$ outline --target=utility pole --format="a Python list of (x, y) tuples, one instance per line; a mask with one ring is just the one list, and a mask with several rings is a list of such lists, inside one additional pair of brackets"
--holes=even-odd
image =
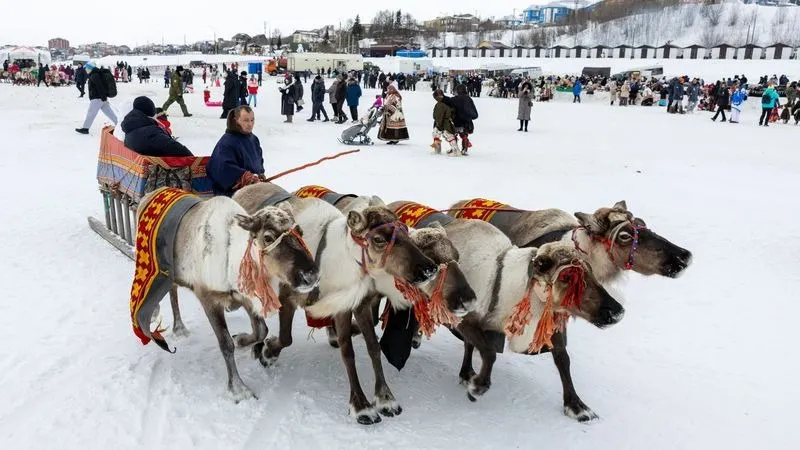
[(515, 44), (515, 37), (516, 17), (516, 10), (515, 7), (512, 11), (512, 15), (511, 19), (512, 19), (511, 23), (512, 31), (512, 41), (511, 45), (512, 49), (514, 48)]

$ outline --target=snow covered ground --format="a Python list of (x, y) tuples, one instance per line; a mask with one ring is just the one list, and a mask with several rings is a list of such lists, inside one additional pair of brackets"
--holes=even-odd
[[(745, 449), (790, 449), (800, 441), (793, 409), (800, 400), (796, 356), (800, 236), (796, 226), (799, 127), (787, 124), (758, 129), (756, 98), (751, 100), (739, 126), (710, 121), (708, 113), (675, 117), (658, 108), (610, 107), (600, 98), (573, 105), (564, 98), (534, 106), (532, 133), (516, 133), (516, 101), (481, 97), (472, 156), (457, 159), (429, 154), (432, 101), (428, 90), (403, 94), (412, 139), (397, 146), (378, 145), (279, 180), (286, 189), (317, 183), (341, 192), (374, 193), (386, 200), (411, 199), (441, 208), (458, 199), (483, 196), (524, 208), (558, 207), (570, 211), (589, 211), (622, 200), (656, 232), (693, 251), (694, 263), (680, 280), (631, 276), (622, 286), (628, 315), (619, 325), (602, 332), (581, 321), (570, 325), (572, 372), (579, 395), (602, 419), (584, 426), (562, 415), (561, 384), (550, 356), (499, 355), (491, 391), (477, 403), (470, 403), (456, 381), (463, 346), (444, 331), (415, 351), (403, 372), (386, 367), (388, 380), (405, 412), (370, 428), (357, 425), (347, 415), (348, 383), (337, 351), (329, 347), (321, 331), (310, 336), (302, 320), (295, 321), (295, 344), (284, 352), (278, 365), (266, 370), (244, 351), (236, 352), (240, 374), (261, 398), (235, 405), (226, 397), (224, 364), (208, 322), (190, 291), (181, 291), (184, 318), (193, 335), (171, 342), (178, 347), (175, 355), (139, 343), (131, 331), (128, 303), (133, 264), (87, 228), (86, 216), (103, 214), (95, 177), (101, 115), (88, 136), (75, 134), (89, 104), (71, 88), (26, 88), (0, 85), (0, 121), (4, 143), (0, 167), (3, 300), (0, 304), (0, 448), (7, 449), (362, 448)], [(291, 125), (281, 124), (277, 87), (269, 77), (261, 90), (255, 130), (263, 145), (269, 174), (343, 150), (336, 140), (343, 126), (306, 122), (308, 109)], [(209, 154), (224, 128), (218, 109), (203, 107), (201, 91), (186, 97), (193, 118), (186, 119), (172, 106), (173, 131), (195, 154)], [(151, 95), (159, 105), (168, 93), (157, 84), (121, 86), (113, 104), (123, 114), (136, 95)], [(363, 387), (370, 393), (373, 379), (362, 340), (357, 339), (356, 350)], [(247, 329), (248, 322), (242, 313), (231, 313), (228, 321), (233, 332)], [(362, 102), (369, 103), (375, 92), (368, 91)], [(161, 307), (169, 321), (167, 301)]]

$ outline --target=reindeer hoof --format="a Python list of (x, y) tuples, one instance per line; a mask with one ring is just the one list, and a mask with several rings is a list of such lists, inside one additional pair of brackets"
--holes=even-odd
[(564, 405), (564, 414), (567, 416), (577, 420), (579, 422), (583, 423), (598, 419), (600, 417), (580, 400), (574, 405)]
[(253, 347), (253, 356), (265, 367), (271, 367), (277, 362), (281, 349), (281, 348), (278, 342), (278, 338), (273, 336), (268, 338), (263, 342), (256, 343)]
[(236, 348), (245, 348), (255, 343), (256, 341), (252, 334), (237, 334), (233, 336)]
[(255, 399), (257, 400), (258, 398), (253, 391), (241, 382), (229, 387), (229, 392), (235, 403), (239, 403), (246, 400)]
[(473, 369), (469, 371), (462, 371), (459, 375), (459, 384), (463, 385), (465, 387), (469, 385), (470, 381), (474, 376), (475, 378), (476, 374)]
[(172, 330), (172, 334), (177, 338), (185, 338), (189, 336), (190, 332), (183, 326), (174, 326)]
[(467, 395), (469, 400), (473, 402), (477, 401), (477, 398), (482, 396), (489, 390), (491, 383), (490, 381), (479, 381), (475, 375), (467, 384)]
[(377, 408), (379, 413), (387, 417), (393, 417), (401, 414), (403, 410), (397, 401), (393, 399), (391, 400), (385, 400), (375, 399), (375, 408)]
[(360, 411), (356, 412), (354, 407), (351, 404), (350, 411), (350, 415), (356, 418), (356, 421), (360, 424), (365, 425), (369, 425), (379, 423), (382, 421), (380, 415), (376, 412), (374, 408), (370, 407), (363, 409)]
[(326, 328), (326, 331), (329, 345), (334, 348), (339, 348), (337, 333), (335, 329), (330, 326)]

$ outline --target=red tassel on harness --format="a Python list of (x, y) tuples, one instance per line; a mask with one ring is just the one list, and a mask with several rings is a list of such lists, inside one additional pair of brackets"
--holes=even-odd
[(239, 290), (245, 295), (249, 297), (258, 297), (262, 304), (262, 310), (260, 313), (263, 317), (272, 312), (278, 311), (280, 307), (280, 303), (276, 294), (270, 285), (263, 252), (259, 252), (260, 257), (260, 261), (256, 262), (252, 255), (253, 240), (249, 238), (246, 250), (241, 262), (238, 280)]
[(534, 284), (535, 284), (535, 279), (531, 278), (523, 298), (512, 310), (512, 312), (505, 325), (504, 330), (509, 337), (518, 336), (522, 334), (526, 325), (530, 323), (533, 319), (533, 315), (531, 309), (531, 296)]
[(547, 300), (545, 303), (544, 309), (535, 330), (533, 339), (528, 349), (529, 353), (538, 353), (545, 345), (549, 348), (553, 347), (551, 338), (555, 331), (556, 325), (553, 312), (552, 291), (552, 286), (548, 286)]

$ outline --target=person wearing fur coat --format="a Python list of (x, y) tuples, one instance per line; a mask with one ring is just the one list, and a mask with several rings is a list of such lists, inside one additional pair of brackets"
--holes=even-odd
[(628, 81), (625, 81), (622, 85), (619, 96), (620, 98), (620, 106), (627, 106), (628, 104), (630, 93), (630, 85)]
[(530, 120), (533, 101), (532, 92), (533, 88), (530, 82), (526, 81), (520, 87), (518, 103), (518, 113), (517, 120), (520, 122), (518, 131), (528, 132), (528, 124)]

